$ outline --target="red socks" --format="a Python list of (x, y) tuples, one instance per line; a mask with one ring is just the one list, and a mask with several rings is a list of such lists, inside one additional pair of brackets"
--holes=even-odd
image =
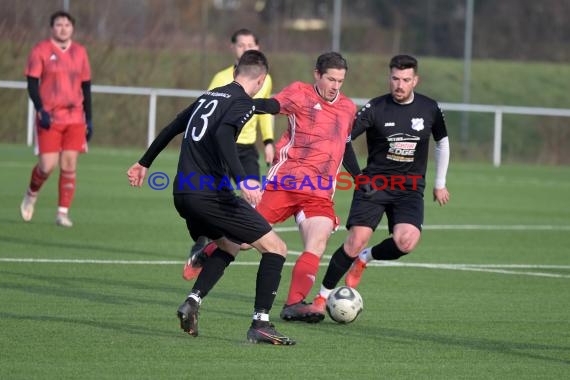
[(37, 193), (43, 184), (47, 179), (48, 178), (48, 174), (44, 173), (40, 170), (38, 163), (32, 170), (32, 172), (29, 187), (29, 192), (33, 193)]
[(72, 202), (74, 196), (75, 190), (75, 181), (76, 175), (75, 171), (70, 171), (60, 170), (59, 183), (59, 197), (58, 206), (64, 208), (69, 208)]
[(318, 256), (309, 252), (303, 252), (301, 256), (297, 259), (292, 272), (292, 277), (286, 305), (291, 305), (303, 301), (309, 293), (314, 283), (318, 272), (320, 259)]

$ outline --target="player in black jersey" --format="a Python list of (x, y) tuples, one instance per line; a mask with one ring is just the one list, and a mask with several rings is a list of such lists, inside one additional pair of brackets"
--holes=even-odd
[[(139, 161), (127, 171), (131, 186), (141, 186), (151, 163), (176, 135), (184, 132), (173, 193), (175, 206), (180, 216), (184, 218), (191, 237), (206, 236), (216, 241), (218, 248), (206, 262), (188, 297), (178, 310), (181, 328), (193, 337), (198, 335), (198, 310), (202, 300), (221, 277), (225, 269), (239, 252), (241, 243), (247, 243), (259, 250), (262, 255), (257, 276), (253, 321), (246, 338), (253, 343), (264, 342), (279, 345), (290, 345), (296, 342), (277, 331), (269, 321), (269, 315), (279, 284), (287, 250), (286, 245), (265, 220), (251, 205), (257, 204), (261, 198), (261, 185), (257, 180), (246, 177), (237, 152), (236, 140), (243, 126), (253, 116), (254, 106), (251, 96), (258, 92), (263, 84), (268, 71), (268, 62), (260, 51), (249, 50), (242, 55), (235, 70), (233, 83), (207, 91), (163, 129)], [(238, 185), (245, 200), (234, 193), (231, 178)]]
[[(313, 304), (321, 304), (347, 271), (346, 284), (351, 287), (357, 287), (367, 262), (371, 260), (395, 260), (413, 250), (419, 242), (423, 220), (424, 206), (423, 197), (430, 136), (436, 141), (435, 154), (436, 173), (433, 200), (444, 206), (449, 200), (449, 193), (446, 187), (446, 176), (449, 160), (449, 143), (443, 114), (436, 101), (413, 91), (418, 82), (417, 59), (408, 55), (397, 55), (390, 60), (390, 93), (370, 100), (357, 114), (351, 135), (352, 140), (366, 131), (368, 153), (367, 166), (355, 180), (356, 186), (347, 223), (348, 235), (345, 241), (332, 256), (319, 293)], [(364, 250), (385, 212), (387, 216), (390, 236), (378, 244)], [(344, 161), (357, 165), (356, 157), (348, 144)], [(351, 173), (359, 170), (351, 169)]]

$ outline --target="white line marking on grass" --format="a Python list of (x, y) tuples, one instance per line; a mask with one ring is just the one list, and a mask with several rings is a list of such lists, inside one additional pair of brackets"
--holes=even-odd
[(379, 267), (383, 266), (400, 267), (408, 267), (434, 269), (473, 271), (517, 275), (521, 275), (545, 277), (564, 278), (570, 278), (570, 275), (552, 273), (520, 271), (506, 270), (507, 269), (561, 269), (566, 270), (570, 269), (570, 265), (537, 265), (515, 264), (441, 264), (419, 263), (412, 263), (382, 262), (372, 262), (367, 265)]
[[(472, 271), (504, 274), (559, 278), (570, 278), (570, 275), (551, 273), (508, 270), (509, 269), (553, 269), (570, 270), (570, 265), (552, 265), (530, 264), (444, 264), (422, 263), (400, 262), (372, 262), (367, 265), (370, 267), (404, 267), (453, 270)], [(72, 264), (91, 264), (114, 265), (181, 265), (185, 262), (169, 260), (156, 261), (148, 260), (107, 260), (85, 259), (46, 259), (24, 258), (0, 258), (0, 262), (25, 263)], [(254, 266), (259, 265), (259, 262), (235, 262), (231, 265), (250, 266)], [(320, 266), (327, 266), (330, 256), (324, 256)], [(289, 254), (299, 256), (302, 252), (290, 251)], [(294, 262), (287, 262), (285, 266), (293, 266)]]
[(123, 265), (177, 265), (184, 264), (184, 262), (178, 261), (167, 261), (135, 260), (108, 260), (86, 259), (46, 259), (24, 258), (0, 258), (0, 262), (29, 263), (46, 263), (50, 264), (52, 263), (59, 264), (57, 263), (74, 264), (100, 264)]
[[(470, 230), (477, 231), (482, 230), (505, 231), (570, 231), (570, 225), (492, 225), (470, 224), (465, 224), (463, 225), (424, 225), (422, 230)], [(287, 227), (278, 227), (274, 228), (276, 232), (289, 232), (298, 231), (298, 226), (289, 226)], [(378, 230), (387, 230), (387, 226), (379, 226)], [(341, 226), (338, 230), (346, 230), (345, 226)]]

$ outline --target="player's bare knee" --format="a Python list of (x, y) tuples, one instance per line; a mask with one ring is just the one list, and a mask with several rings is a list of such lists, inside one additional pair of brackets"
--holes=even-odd
[(269, 233), (257, 241), (252, 244), (256, 249), (262, 253), (266, 252), (270, 252), (285, 256), (287, 255), (287, 247), (285, 243), (278, 235), (273, 232)]
[(50, 176), (55, 169), (56, 165), (44, 165), (40, 164), (39, 167), (40, 172), (45, 176), (47, 177)]
[(325, 239), (323, 240), (322, 240), (307, 242), (304, 247), (304, 251), (310, 252), (320, 257), (323, 255), (326, 249), (327, 244), (327, 240)]
[(276, 248), (272, 252), (285, 256), (287, 255), (287, 248), (286, 244), (283, 240), (279, 239), (277, 239)]
[(412, 234), (405, 234), (395, 239), (394, 240), (399, 250), (406, 254), (410, 253), (411, 251), (415, 249), (419, 240), (419, 234), (416, 238), (415, 234), (411, 233)]
[(352, 257), (356, 257), (366, 246), (367, 243), (367, 239), (365, 239), (355, 236), (349, 236), (345, 242), (344, 245), (344, 249), (348, 256)]

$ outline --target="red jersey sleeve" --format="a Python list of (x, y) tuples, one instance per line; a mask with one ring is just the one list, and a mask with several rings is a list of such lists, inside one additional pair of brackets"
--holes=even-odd
[(43, 69), (43, 65), (41, 43), (35, 45), (32, 49), (28, 58), (28, 59), (25, 71), (25, 75), (36, 78), (40, 78), (42, 74)]
[(280, 114), (288, 115), (297, 113), (301, 109), (302, 103), (306, 97), (304, 91), (305, 84), (301, 82), (293, 82), (273, 97), (278, 101), (280, 105)]

